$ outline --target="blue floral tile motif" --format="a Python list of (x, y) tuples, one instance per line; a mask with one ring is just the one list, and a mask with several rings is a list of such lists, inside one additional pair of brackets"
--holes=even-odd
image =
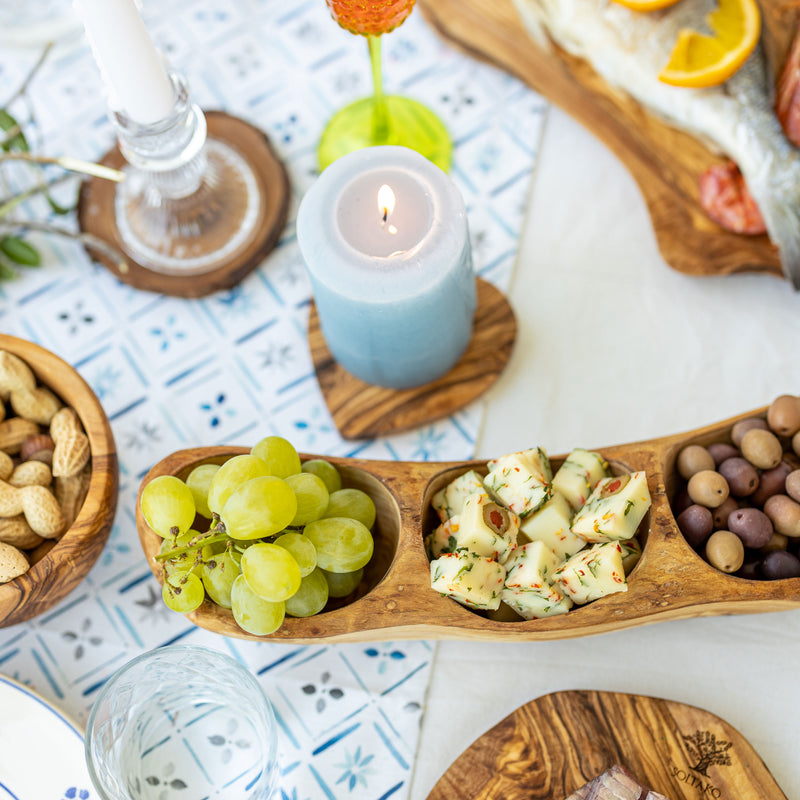
[(386, 670), (388, 665), (387, 660), (392, 661), (398, 661), (406, 659), (406, 654), (401, 650), (392, 645), (391, 647), (369, 647), (364, 651), (367, 657), (378, 660), (378, 673), (383, 674)]
[(362, 750), (360, 746), (353, 753), (347, 752), (344, 762), (336, 765), (344, 771), (336, 784), (344, 783), (351, 792), (359, 785), (366, 789), (368, 785), (367, 778), (375, 772), (375, 768), (370, 766), (374, 758), (374, 754), (362, 754)]
[[(139, 481), (155, 463), (178, 449), (223, 444), (250, 446), (270, 433), (287, 437), (301, 452), (375, 459), (429, 461), (470, 459), (484, 410), (478, 401), (445, 419), (401, 434), (360, 441), (344, 440), (337, 431), (316, 380), (305, 336), (312, 291), (296, 238), (296, 209), (317, 176), (316, 146), (323, 127), (336, 109), (371, 92), (371, 75), (364, 41), (338, 28), (322, 0), (165, 1), (145, 3), (146, 26), (173, 64), (186, 73), (201, 108), (224, 108), (264, 130), (287, 169), (292, 190), (289, 218), (274, 251), (239, 285), (193, 301), (134, 290), (88, 259), (78, 243), (47, 239), (43, 265), (18, 282), (0, 284), (0, 329), (41, 343), (75, 365), (103, 403), (115, 437), (120, 470), (118, 511), (108, 542), (85, 582), (48, 614), (25, 625), (0, 630), (0, 670), (41, 691), (83, 722), (101, 686), (116, 669), (143, 651), (172, 642), (191, 642), (223, 650), (251, 669), (272, 701), (280, 732), (281, 773), (274, 797), (280, 800), (407, 800), (435, 643), (414, 641), (300, 646), (228, 639), (203, 630), (164, 606), (159, 585), (141, 551), (134, 517)], [(510, 284), (546, 103), (517, 81), (446, 46), (416, 11), (384, 44), (385, 90), (409, 95), (434, 108), (454, 135), (456, 144), (451, 177), (466, 200), (476, 272), (504, 289)], [(114, 139), (102, 82), (87, 44), (75, 41), (49, 59), (30, 91), (41, 151), (100, 159)], [(244, 741), (232, 720), (222, 721), (206, 745), (224, 771), (235, 762)], [(149, 786), (170, 797), (190, 797), (190, 778), (174, 766), (154, 763)], [(0, 84), (11, 92), (39, 54), (0, 50)], [(72, 784), (51, 800), (95, 800), (90, 787)]]

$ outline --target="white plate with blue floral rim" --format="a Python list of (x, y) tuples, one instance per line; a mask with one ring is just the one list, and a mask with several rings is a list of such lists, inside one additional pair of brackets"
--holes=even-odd
[(0, 675), (0, 800), (98, 800), (98, 796), (92, 785), (85, 762), (83, 731), (62, 712), (24, 685)]

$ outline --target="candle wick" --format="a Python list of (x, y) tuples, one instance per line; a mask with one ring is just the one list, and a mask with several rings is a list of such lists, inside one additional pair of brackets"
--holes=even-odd
[(384, 206), (383, 213), (383, 218), (382, 216), (383, 223), (386, 223), (388, 218), (388, 208)]

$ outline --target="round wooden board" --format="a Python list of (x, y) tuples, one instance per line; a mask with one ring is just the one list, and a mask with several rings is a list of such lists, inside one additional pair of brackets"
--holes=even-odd
[[(510, 72), (576, 119), (613, 151), (633, 175), (645, 199), (662, 256), (677, 271), (700, 276), (759, 271), (779, 276), (783, 275), (778, 251), (766, 236), (745, 236), (728, 232), (710, 220), (700, 206), (698, 180), (705, 168), (725, 160), (688, 134), (666, 124), (627, 95), (609, 86), (586, 61), (577, 58), (556, 47), (546, 48), (529, 36), (511, 0), (418, 0), (423, 13), (440, 34), (469, 53)], [(767, 57), (774, 66), (782, 65), (800, 12), (800, 8), (777, 0), (760, 0)], [(603, 202), (600, 197), (588, 202)]]
[[(122, 269), (105, 254), (90, 249), (90, 255), (113, 273), (119, 280), (138, 289), (187, 298), (201, 297), (216, 291), (233, 287), (259, 265), (276, 244), (286, 223), (291, 193), (287, 172), (264, 133), (246, 121), (219, 111), (205, 111), (209, 137), (229, 144), (246, 160), (253, 170), (261, 197), (262, 209), (253, 239), (228, 262), (203, 274), (173, 275), (156, 272), (134, 262), (124, 251), (114, 212), (115, 183), (94, 177), (84, 181), (79, 195), (78, 219), (81, 230), (92, 234), (114, 246), (127, 258), (127, 269)], [(121, 170), (127, 164), (118, 147), (113, 147), (99, 163)]]
[(643, 784), (673, 800), (696, 800), (702, 796), (722, 800), (786, 800), (785, 796), (752, 746), (734, 727), (708, 711), (677, 702), (637, 695), (594, 691), (563, 691), (539, 697), (516, 710), (477, 740), (450, 766), (427, 798), (433, 800), (561, 800), (616, 763), (628, 768)]
[(477, 278), (477, 307), (472, 338), (464, 355), (448, 373), (432, 383), (405, 390), (395, 390), (368, 384), (353, 376), (335, 361), (323, 337), (315, 304), (311, 304), (308, 331), (309, 346), (319, 384), (329, 410), (341, 435), (347, 439), (368, 438), (412, 429), (449, 415), (483, 394), (499, 377), (509, 360), (516, 337), (517, 327), (513, 309), (501, 291), (483, 279)]

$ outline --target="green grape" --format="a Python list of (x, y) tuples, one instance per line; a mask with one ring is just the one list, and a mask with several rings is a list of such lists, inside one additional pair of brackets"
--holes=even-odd
[(169, 475), (163, 475), (153, 479), (143, 488), (141, 496), (141, 511), (150, 528), (164, 538), (174, 535), (173, 528), (177, 528), (177, 534), (185, 533), (191, 526), (195, 517), (195, 505), (191, 490), (179, 478)]
[(338, 471), (334, 465), (328, 461), (323, 459), (312, 459), (302, 463), (302, 471), (314, 474), (321, 478), (330, 494), (342, 488), (342, 480)]
[(261, 542), (248, 547), (242, 555), (241, 564), (241, 572), (254, 592), (260, 597), (271, 602), (281, 602), (292, 596), (299, 588), (301, 581), (301, 574), (299, 566), (288, 550), (271, 543)]
[(330, 495), (328, 507), (323, 514), (323, 518), (338, 517), (346, 517), (358, 520), (370, 530), (373, 526), (376, 516), (376, 509), (373, 501), (365, 492), (354, 488), (345, 488), (334, 492)]
[(301, 465), (299, 456), (293, 445), (284, 438), (277, 436), (269, 436), (259, 441), (251, 450), (251, 454), (264, 460), (269, 468), (269, 474), (280, 478), (284, 478), (301, 472)]
[(242, 454), (231, 458), (222, 465), (212, 478), (208, 494), (207, 503), (211, 512), (220, 514), (229, 496), (242, 484), (254, 478), (271, 475), (269, 469), (263, 460), (252, 455)]
[(166, 605), (171, 609), (180, 613), (188, 613), (199, 607), (203, 602), (205, 595), (203, 584), (200, 578), (193, 573), (189, 573), (176, 579), (176, 585), (169, 581), (165, 581), (162, 587), (162, 597)]
[(295, 617), (308, 617), (319, 613), (326, 605), (329, 593), (327, 583), (321, 569), (317, 568), (307, 576), (303, 578), (300, 587), (296, 593), (285, 601), (286, 614)]
[(216, 464), (201, 464), (193, 469), (186, 479), (186, 483), (193, 495), (197, 513), (208, 519), (212, 518), (212, 513), (208, 505), (208, 496), (213, 477), (221, 467)]
[(363, 574), (363, 568), (352, 572), (339, 573), (322, 570), (324, 576), (328, 584), (329, 592), (329, 596), (336, 598), (345, 597), (352, 593), (357, 588), (361, 581)]
[(303, 534), (296, 532), (288, 532), (278, 537), (274, 542), (274, 544), (289, 551), (294, 558), (298, 565), (302, 578), (306, 577), (312, 573), (316, 567), (316, 551), (310, 540)]
[(323, 480), (316, 475), (309, 473), (299, 473), (286, 477), (286, 482), (295, 493), (297, 501), (297, 511), (291, 522), (291, 526), (303, 526), (321, 517), (327, 508), (329, 500), (329, 493)]
[(219, 606), (229, 609), (231, 608), (231, 592), (234, 581), (240, 573), (240, 566), (230, 553), (226, 552), (203, 563), (201, 574), (202, 581), (206, 591), (211, 600)]
[(275, 534), (287, 527), (294, 517), (297, 509), (297, 502), (294, 492), (284, 480), (270, 475), (251, 479), (240, 485), (227, 499), (221, 513), (221, 518), (230, 537), (239, 540), (246, 540), (267, 537)]
[(281, 602), (270, 602), (263, 599), (253, 592), (243, 575), (238, 575), (234, 581), (231, 593), (231, 608), (235, 620), (241, 629), (254, 635), (269, 635), (279, 629), (285, 616), (285, 604)]
[(319, 519), (306, 526), (304, 532), (313, 544), (317, 552), (317, 565), (331, 572), (352, 572), (365, 566), (372, 556), (374, 545), (372, 536), (368, 528), (358, 520), (340, 517)]

